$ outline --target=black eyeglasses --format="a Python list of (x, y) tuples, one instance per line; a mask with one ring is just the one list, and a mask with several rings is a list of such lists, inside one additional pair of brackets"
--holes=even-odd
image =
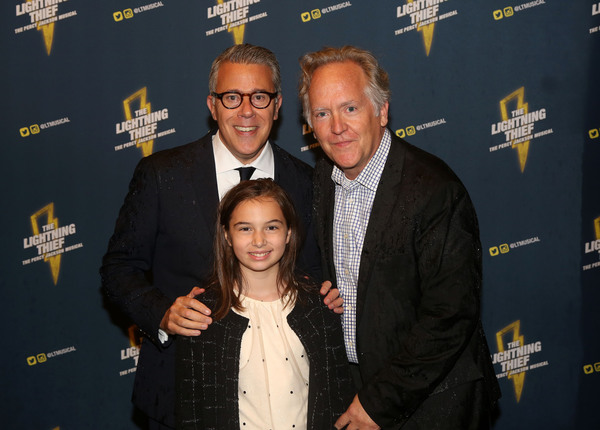
[(211, 95), (219, 99), (225, 108), (230, 109), (238, 108), (242, 104), (243, 96), (248, 96), (253, 107), (259, 109), (266, 109), (270, 104), (272, 99), (277, 96), (277, 92), (272, 93), (261, 91), (250, 93), (228, 92), (218, 93), (212, 92)]

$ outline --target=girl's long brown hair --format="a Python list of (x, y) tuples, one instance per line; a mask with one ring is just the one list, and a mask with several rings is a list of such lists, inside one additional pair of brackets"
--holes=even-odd
[(281, 209), (287, 227), (290, 231), (290, 240), (279, 263), (277, 282), (281, 298), (290, 293), (290, 304), (295, 302), (299, 286), (294, 275), (296, 259), (300, 243), (298, 219), (292, 201), (284, 190), (271, 179), (257, 179), (259, 180), (243, 181), (226, 193), (220, 203), (217, 217), (216, 232), (214, 243), (214, 263), (213, 272), (208, 288), (216, 288), (219, 294), (219, 298), (217, 306), (213, 313), (213, 319), (219, 320), (225, 317), (231, 308), (242, 310), (239, 294), (244, 292), (245, 284), (239, 262), (227, 240), (226, 235), (233, 212), (240, 203), (251, 200), (271, 199), (276, 202)]

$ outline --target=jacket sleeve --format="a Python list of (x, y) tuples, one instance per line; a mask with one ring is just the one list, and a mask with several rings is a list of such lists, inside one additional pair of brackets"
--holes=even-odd
[[(474, 335), (479, 319), (481, 272), (481, 250), (476, 216), (467, 193), (459, 182), (448, 182), (434, 190), (412, 222), (415, 230), (413, 242), (410, 246), (414, 255), (413, 268), (406, 268), (415, 272), (416, 307), (414, 319), (398, 349), (398, 353), (389, 359), (386, 366), (367, 382), (359, 392), (358, 396), (367, 413), (383, 428), (398, 423), (408, 418), (427, 398), (434, 391), (444, 389), (442, 382), (449, 374)], [(391, 279), (388, 288), (398, 288)], [(365, 315), (364, 318), (379, 318), (375, 315)], [(405, 269), (397, 266), (396, 273)]]
[(157, 173), (150, 158), (143, 158), (137, 166), (130, 184), (128, 193), (119, 214), (113, 235), (110, 241), (100, 269), (103, 290), (107, 297), (119, 307), (144, 333), (146, 337), (153, 341), (156, 345), (161, 346), (158, 336), (159, 324), (172, 301), (151, 283), (151, 274), (158, 224), (158, 210), (159, 210)]

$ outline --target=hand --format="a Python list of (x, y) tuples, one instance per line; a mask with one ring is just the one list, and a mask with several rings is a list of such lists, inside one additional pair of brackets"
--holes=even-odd
[(197, 336), (201, 334), (201, 330), (206, 330), (213, 319), (209, 317), (211, 310), (194, 297), (206, 291), (202, 288), (194, 287), (187, 296), (178, 297), (166, 312), (160, 324), (160, 328), (168, 334), (172, 335)]
[(356, 394), (351, 404), (345, 413), (341, 415), (334, 425), (337, 430), (345, 428), (347, 430), (378, 430), (380, 428), (370, 417), (361, 405), (357, 395)]
[(337, 314), (343, 313), (343, 301), (338, 288), (332, 288), (332, 283), (329, 281), (323, 281), (320, 291), (320, 295), (326, 296), (324, 299), (324, 303)]

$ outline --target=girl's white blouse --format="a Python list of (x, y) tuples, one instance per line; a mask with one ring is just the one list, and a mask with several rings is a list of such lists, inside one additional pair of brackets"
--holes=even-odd
[(287, 297), (271, 302), (263, 302), (241, 295), (240, 299), (244, 310), (235, 312), (249, 319), (249, 325), (242, 338), (239, 375), (239, 416), (241, 429), (261, 430), (306, 429), (307, 420), (309, 361), (305, 351), (299, 339), (289, 326), (286, 318), (293, 308), (292, 304), (284, 308)]

